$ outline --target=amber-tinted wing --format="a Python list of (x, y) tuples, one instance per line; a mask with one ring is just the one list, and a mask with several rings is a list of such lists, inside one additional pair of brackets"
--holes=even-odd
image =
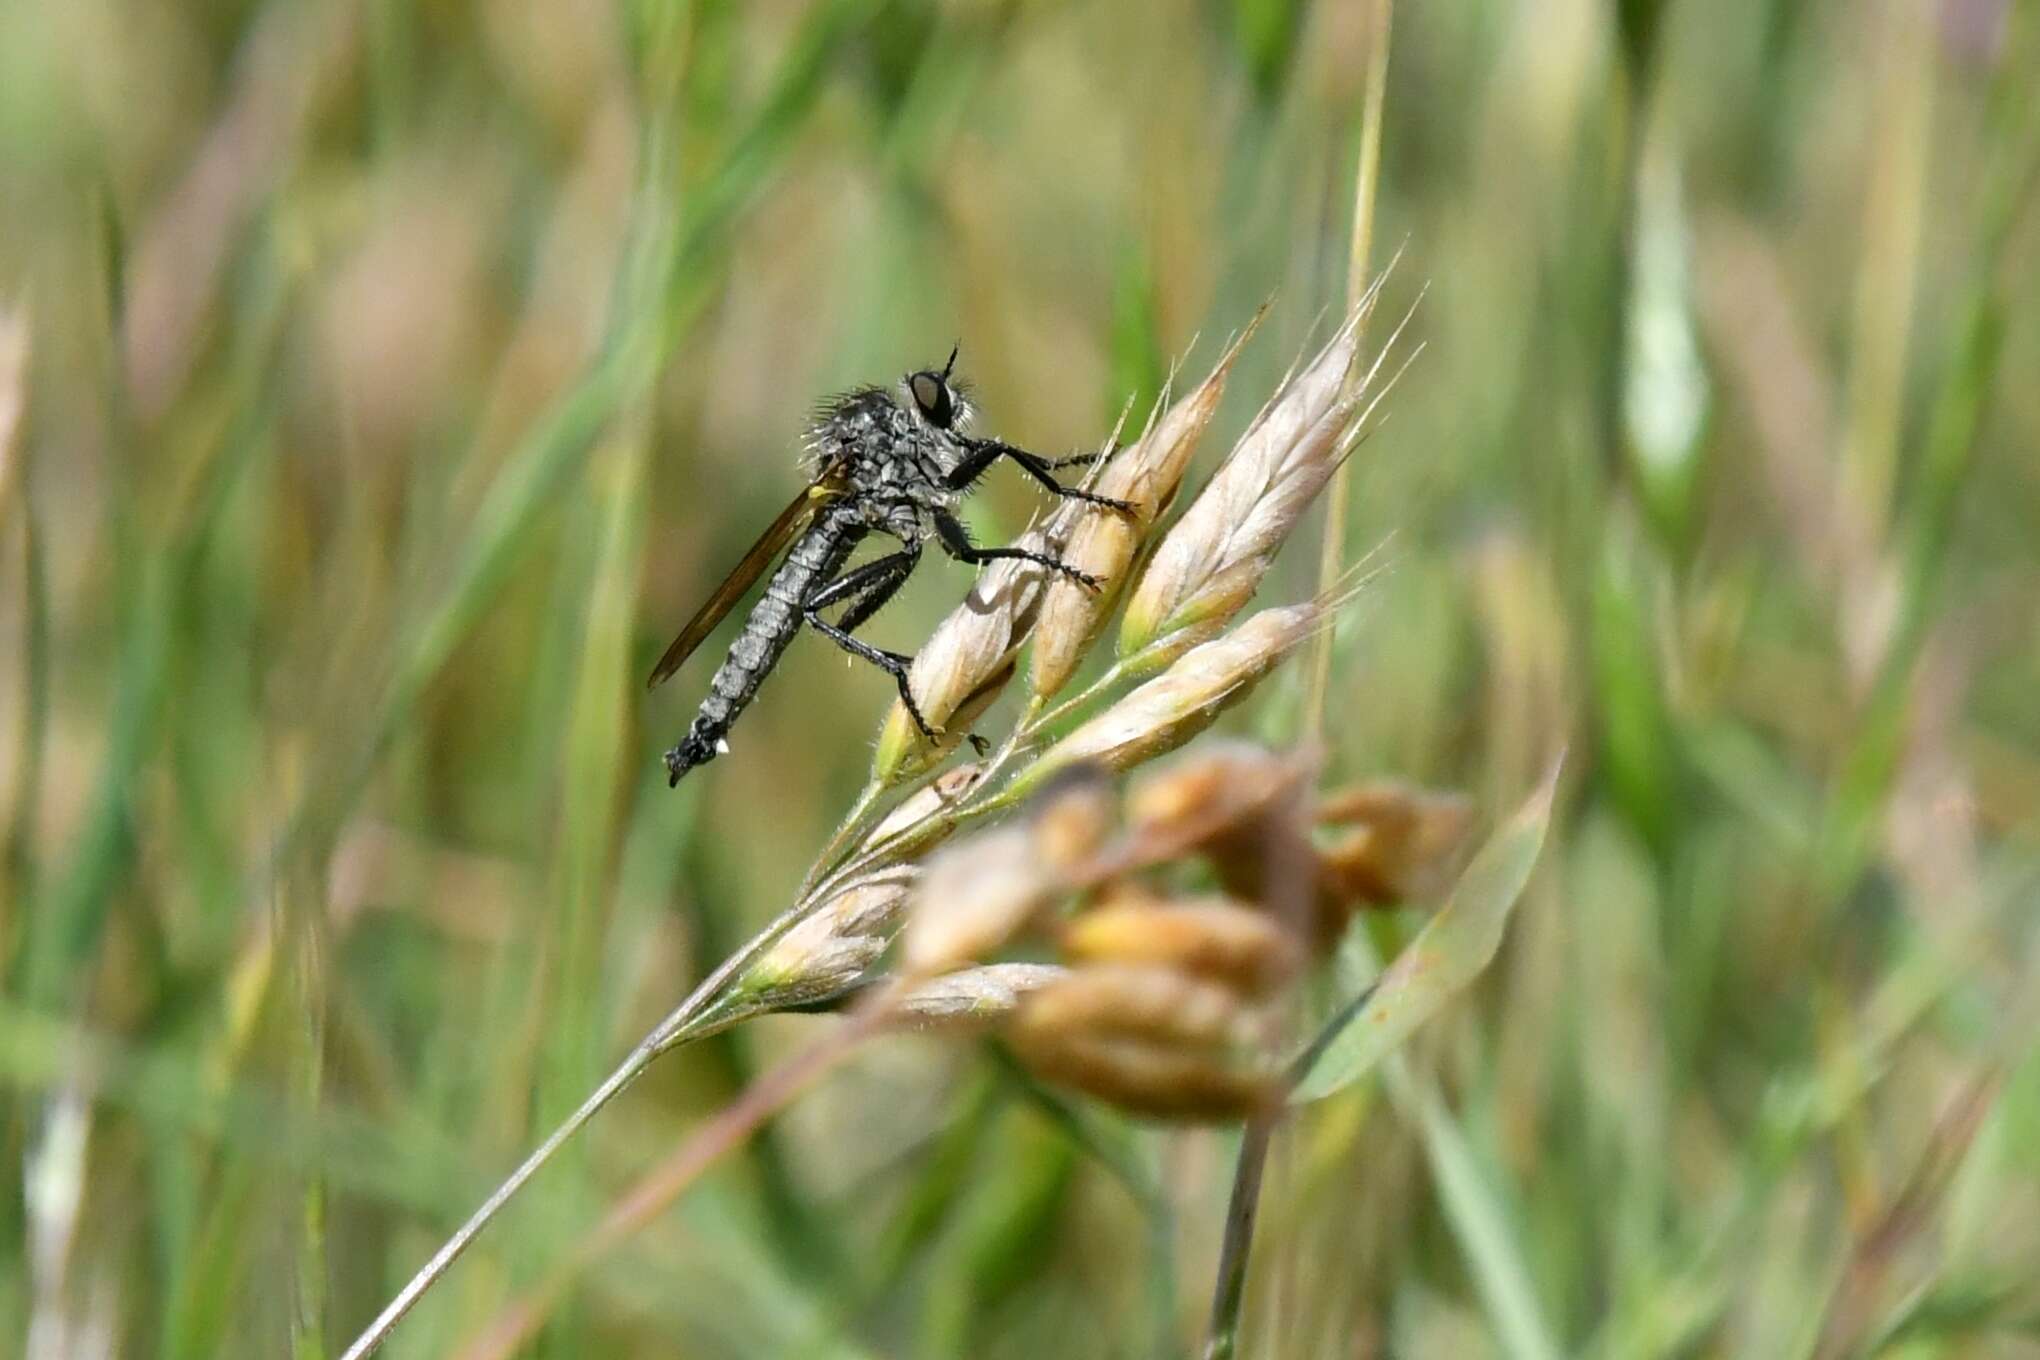
[(826, 478), (809, 484), (772, 523), (667, 648), (650, 675), (647, 686), (652, 689), (671, 676), (746, 594), (783, 550), (806, 528), (826, 503), (842, 494), (840, 485)]

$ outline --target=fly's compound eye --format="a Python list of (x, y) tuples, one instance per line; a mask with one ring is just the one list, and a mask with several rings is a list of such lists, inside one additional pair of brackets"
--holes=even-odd
[(913, 375), (909, 381), (909, 387), (921, 414), (932, 424), (940, 428), (948, 429), (954, 417), (954, 405), (949, 387), (940, 375), (930, 371), (923, 371)]

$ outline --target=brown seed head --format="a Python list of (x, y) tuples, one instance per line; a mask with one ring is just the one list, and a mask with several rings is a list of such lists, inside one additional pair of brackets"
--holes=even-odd
[(1229, 988), (1158, 966), (1088, 965), (1071, 971), (1026, 995), (1002, 1033), (1022, 1062), (1042, 1079), (1070, 1086), (1136, 1113), (1168, 1118), (1225, 1119), (1259, 1108), (1273, 1091), (1269, 1075), (1251, 1053), (1255, 1014)]
[(1319, 825), (1352, 828), (1321, 850), (1321, 882), (1327, 894), (1340, 905), (1395, 903), (1436, 897), (1448, 886), (1450, 866), (1471, 822), (1471, 802), (1462, 795), (1429, 791), (1396, 781), (1379, 781), (1330, 794), (1317, 808)]
[(1225, 1052), (1251, 1042), (1253, 1012), (1231, 988), (1166, 967), (1140, 964), (1099, 963), (1077, 968), (1026, 996), (1008, 1032), (1016, 1042), (1042, 1044), (1067, 1038), (1148, 1040), (1183, 1051)]
[(1301, 953), (1294, 938), (1266, 914), (1249, 905), (1222, 897), (1158, 902), (1136, 893), (1116, 896), (1073, 919), (1062, 931), (1061, 947), (1064, 957), (1079, 964), (1115, 963), (1161, 967), (1177, 973), (1218, 983), (1248, 997), (1265, 997), (1294, 975)]
[(1036, 849), (1045, 864), (1057, 875), (1069, 878), (1094, 856), (1109, 837), (1116, 823), (1117, 801), (1110, 777), (1101, 767), (1079, 765), (1068, 770), (1041, 794), (1033, 818)]
[(1278, 804), (1288, 802), (1312, 772), (1312, 761), (1294, 754), (1280, 755), (1249, 742), (1219, 741), (1205, 743), (1139, 783), (1127, 799), (1128, 816), (1136, 837), (1188, 849), (1228, 828), (1256, 820)]
[(1269, 1073), (1210, 1052), (1182, 1049), (1147, 1041), (1078, 1033), (1031, 1034), (1012, 1040), (1016, 1056), (1040, 1079), (1081, 1091), (1141, 1117), (1204, 1122), (1237, 1120), (1268, 1108), (1279, 1098), (1280, 1086)]
[(903, 961), (909, 975), (927, 978), (977, 961), (1004, 947), (1049, 902), (1059, 884), (1039, 858), (1031, 828), (1019, 825), (1002, 827), (956, 842), (931, 859), (904, 934)]

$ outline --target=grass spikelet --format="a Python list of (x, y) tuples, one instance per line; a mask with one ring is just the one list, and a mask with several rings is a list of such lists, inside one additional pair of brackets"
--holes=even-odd
[(1382, 360), (1353, 382), (1361, 326), (1373, 308), (1381, 286), (1378, 280), (1314, 359), (1277, 394), (1237, 444), (1197, 498), (1156, 549), (1126, 607), (1117, 648), (1122, 659), (1143, 656), (1158, 664), (1220, 627), (1252, 598), (1283, 540), (1361, 438), (1366, 417), (1380, 397), (1371, 390)]
[(1159, 900), (1137, 890), (1121, 893), (1076, 917), (1062, 930), (1061, 953), (1073, 962), (1153, 965), (1216, 981), (1248, 996), (1265, 996), (1287, 980), (1301, 963), (1301, 952), (1291, 935), (1265, 913), (1248, 904), (1218, 896), (1186, 901)]
[(813, 1004), (840, 995), (857, 985), (888, 947), (919, 872), (910, 866), (889, 869), (844, 889), (779, 937), (743, 975), (731, 992), (730, 1018)]
[(906, 989), (895, 1004), (903, 1021), (911, 1027), (960, 1034), (974, 1033), (995, 1025), (1015, 1013), (1027, 995), (1067, 976), (1068, 970), (1056, 964), (1008, 962), (961, 969), (916, 983)]
[(1209, 1051), (1215, 1058), (1251, 1042), (1251, 1011), (1231, 988), (1164, 966), (1128, 963), (1096, 963), (1072, 970), (1026, 997), (1007, 1035), (1023, 1052), (1036, 1051), (1066, 1041), (1137, 1040), (1184, 1052)]
[(1289, 653), (1328, 621), (1331, 604), (1311, 603), (1264, 610), (1223, 636), (1187, 651), (1161, 675), (1146, 682), (1049, 749), (1014, 781), (1020, 790), (1036, 787), (1046, 778), (1077, 763), (1094, 761), (1114, 770), (1125, 770), (1179, 747), (1209, 727), (1223, 711), (1246, 696)]
[(1199, 1122), (1236, 1120), (1265, 1109), (1279, 1097), (1279, 1086), (1268, 1073), (1234, 1067), (1214, 1055), (1116, 1037), (1080, 1033), (1031, 1031), (1014, 1046), (1025, 1065), (1038, 1077), (1085, 1093), (1137, 1116)]
[(1293, 755), (1280, 755), (1252, 742), (1214, 740), (1137, 783), (1127, 799), (1128, 819), (1145, 835), (1191, 848), (1230, 828), (1256, 819), (1295, 791), (1311, 772), (1310, 762)]
[(1038, 699), (1053, 696), (1065, 686), (1110, 614), (1142, 542), (1174, 498), (1201, 437), (1218, 409), (1233, 363), (1266, 314), (1265, 304), (1228, 348), (1206, 379), (1192, 392), (1172, 405), (1135, 445), (1115, 455), (1101, 473), (1095, 488), (1099, 494), (1128, 502), (1135, 508), (1131, 514), (1093, 507), (1084, 509), (1064, 551), (1064, 561), (1104, 582), (1096, 592), (1061, 577), (1049, 583), (1030, 662), (1029, 689)]
[(1091, 770), (1077, 769), (1048, 791), (1026, 821), (993, 829), (950, 848), (929, 862), (918, 905), (908, 924), (903, 949), (905, 972), (912, 977), (932, 976), (989, 957), (1027, 926), (1056, 896), (1074, 885), (1073, 872), (1109, 830), (1110, 789)]
[(893, 856), (904, 860), (924, 853), (956, 830), (956, 815), (982, 776), (984, 766), (970, 761), (947, 770), (903, 799), (876, 824), (864, 839), (867, 846), (886, 845)]
[(1321, 850), (1321, 880), (1328, 894), (1341, 903), (1385, 904), (1434, 897), (1449, 884), (1447, 871), (1472, 822), (1472, 803), (1462, 794), (1421, 789), (1399, 781), (1380, 781), (1333, 792), (1320, 801), (1316, 816), (1319, 826), (1351, 828)]
[[(924, 718), (942, 732), (942, 743), (952, 749), (968, 729), (967, 704), (980, 712), (995, 699), (1012, 672), (1012, 656), (1034, 626), (1044, 594), (1046, 570), (1032, 562), (1002, 559), (984, 570), (962, 604), (949, 614), (916, 654), (908, 682)], [(874, 762), (874, 781), (889, 787), (937, 760), (903, 705), (896, 699), (880, 731)], [(1072, 503), (1059, 508), (1046, 522), (1023, 535), (1017, 546), (1050, 555), (1059, 555), (1081, 508)]]

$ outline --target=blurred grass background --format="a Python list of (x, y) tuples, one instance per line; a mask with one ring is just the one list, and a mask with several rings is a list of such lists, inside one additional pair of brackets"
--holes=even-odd
[[(657, 757), (688, 721), (711, 661), (647, 701), (637, 683), (664, 640), (797, 485), (796, 433), (818, 394), (962, 352), (992, 430), (1048, 452), (1094, 444), (1200, 334), (1192, 374), (1269, 294), (1279, 303), (1232, 382), (1230, 435), (1343, 295), (1373, 0), (820, 1), (245, 0), (212, 6), (76, 0), (0, 9), (0, 1353), (183, 1356), (336, 1351), (516, 1160), (709, 965), (778, 907), (860, 783), (890, 685), (822, 645), (796, 645), (721, 761), (669, 795)], [(1257, 1356), (2040, 1356), (2040, 212), (2040, 14), (2017, 0), (1478, 1), (1395, 12), (1374, 240), (1428, 347), (1357, 460), (1346, 542), (1395, 540), (1394, 567), (1340, 638), (1325, 732), (1334, 776), (1394, 772), (1507, 805), (1570, 733), (1574, 782), (1531, 897), (1480, 994), (1422, 1036), (1407, 1079), (1344, 1094), (1283, 1131), (1272, 1161), (1241, 1349)], [(814, 1093), (582, 1288), (542, 1338), (545, 1355), (881, 1356), (1177, 1355), (1197, 1341), (1237, 1135), (1148, 1131), (1039, 1101), (978, 1053), (897, 1040)], [(792, 1017), (672, 1057), (611, 1111), (396, 1333), (391, 1355), (446, 1354), (655, 1157), (820, 1020)], [(876, 629), (908, 650), (969, 579), (934, 562)], [(986, 539), (1011, 537), (1036, 503), (1026, 484), (998, 478), (971, 510)], [(1297, 731), (1301, 670), (1238, 720), (1278, 739)], [(1307, 544), (1266, 593), (1298, 599), (1316, 570)]]

